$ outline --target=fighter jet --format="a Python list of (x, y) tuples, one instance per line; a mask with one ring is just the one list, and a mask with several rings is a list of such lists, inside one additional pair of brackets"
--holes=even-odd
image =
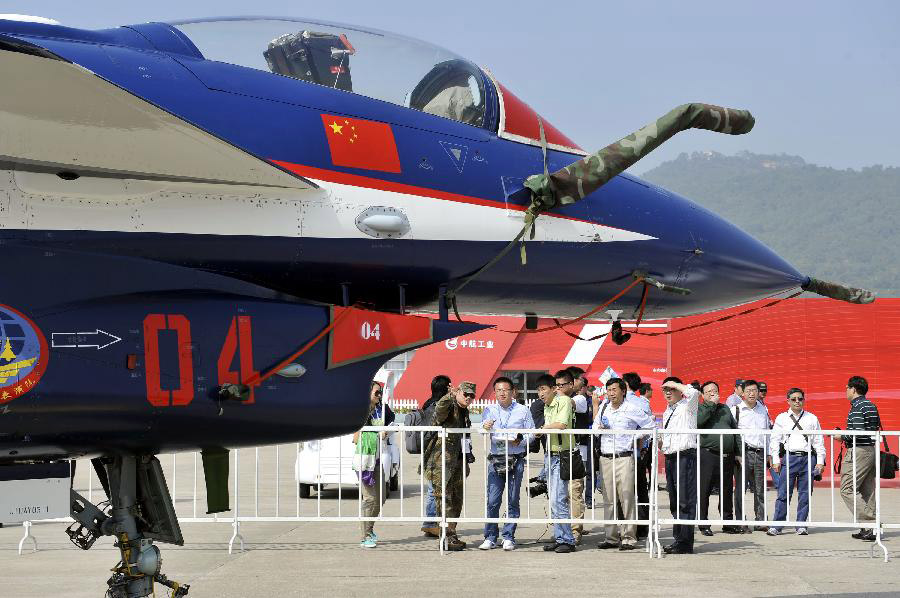
[(806, 289), (858, 301), (872, 300), (866, 292), (820, 282), (797, 271), (763, 244), (694, 202), (623, 172), (670, 136), (694, 127), (728, 135), (749, 133), (754, 119), (747, 110), (688, 103), (591, 155), (502, 85), (497, 75), (431, 43), (361, 27), (299, 19), (219, 18), (82, 31), (41, 18), (0, 19), (0, 293), (0, 463), (11, 465), (91, 457), (111, 504), (102, 510), (73, 491), (71, 539), (85, 550), (101, 535), (114, 535), (122, 556), (109, 581), (111, 596), (146, 596), (160, 582), (182, 596), (188, 591), (161, 574), (155, 541), (183, 542), (156, 454), (188, 450), (203, 450), (211, 512), (226, 510), (228, 449), (335, 436), (358, 428), (366, 416), (369, 380), (384, 360), (408, 349), (475, 331), (480, 326), (450, 318), (450, 312), (581, 318), (603, 307), (650, 319), (695, 314)]

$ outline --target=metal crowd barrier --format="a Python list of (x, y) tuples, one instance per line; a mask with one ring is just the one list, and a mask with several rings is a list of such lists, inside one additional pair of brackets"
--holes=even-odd
[[(807, 521), (799, 521), (791, 518), (791, 489), (786, 490), (786, 520), (775, 520), (769, 516), (768, 486), (767, 482), (769, 449), (772, 435), (786, 436), (783, 432), (772, 430), (753, 430), (693, 429), (692, 430), (660, 431), (660, 435), (695, 435), (695, 464), (697, 517), (692, 519), (680, 517), (680, 513), (672, 517), (660, 516), (656, 502), (657, 511), (653, 519), (657, 531), (655, 535), (657, 543), (661, 525), (719, 525), (826, 528), (872, 529), (876, 538), (870, 549), (870, 556), (874, 556), (875, 546), (881, 548), (886, 563), (890, 557), (882, 541), (882, 531), (887, 527), (900, 529), (900, 524), (884, 525), (881, 520), (881, 486), (879, 449), (883, 435), (900, 435), (900, 432), (882, 432), (835, 430), (803, 430), (803, 435), (827, 437), (830, 445), (826, 447), (825, 472), (830, 473), (829, 494), (831, 517), (829, 521), (815, 521), (811, 519), (814, 502), (812, 473), (807, 474), (807, 494), (809, 502), (809, 515)], [(735, 488), (735, 498), (740, 495), (743, 517), (739, 519), (699, 519), (700, 481), (700, 434), (705, 435), (718, 435), (720, 447), (724, 435), (738, 435), (741, 440), (740, 456), (741, 460), (741, 489)], [(854, 444), (845, 451), (856, 450), (856, 438), (861, 436), (875, 437), (875, 520), (869, 522), (860, 520), (855, 501), (852, 521), (843, 521), (837, 518), (835, 503), (835, 479), (838, 474), (834, 473), (835, 446), (843, 447), (841, 436), (851, 436)], [(762, 436), (766, 438), (765, 446), (763, 484), (763, 520), (749, 519), (746, 495), (747, 471), (747, 448), (746, 439), (748, 435)], [(719, 451), (719, 492), (720, 510), (724, 484), (732, 482), (723, 478), (724, 453)], [(784, 476), (790, 486), (790, 459), (786, 455), (781, 466), (786, 469)], [(857, 494), (856, 471), (857, 459), (852, 459), (853, 497)], [(676, 504), (680, 504), (682, 485), (676, 485)], [(809, 441), (807, 448), (807, 461), (815, 457)], [(676, 477), (680, 478), (680, 461), (678, 461)], [(774, 490), (777, 498), (778, 489), (777, 484)]]
[[(660, 531), (663, 525), (763, 525), (787, 527), (872, 529), (877, 537), (869, 552), (873, 557), (876, 546), (882, 549), (885, 562), (890, 557), (882, 541), (883, 530), (900, 528), (900, 523), (882, 522), (880, 463), (877, 451), (883, 437), (900, 439), (900, 431), (870, 432), (838, 430), (803, 430), (807, 436), (820, 435), (828, 438), (826, 471), (832, 471), (838, 436), (876, 436), (875, 475), (875, 521), (860, 521), (854, 508), (852, 521), (840, 520), (835, 507), (835, 476), (831, 476), (829, 488), (830, 521), (812, 520), (813, 497), (811, 476), (807, 476), (810, 513), (808, 522), (791, 519), (791, 492), (787, 492), (787, 513), (785, 521), (775, 521), (769, 516), (768, 483), (763, 483), (764, 520), (756, 521), (747, 517), (746, 477), (746, 435), (772, 436), (773, 430), (570, 430), (503, 429), (504, 434), (523, 434), (526, 453), (520, 503), (521, 517), (513, 518), (504, 510), (499, 517), (487, 517), (488, 444), (493, 433), (478, 426), (468, 429), (447, 429), (431, 426), (368, 426), (362, 430), (395, 435), (392, 442), (399, 449), (398, 500), (385, 502), (386, 484), (379, 484), (380, 515), (373, 517), (362, 516), (362, 492), (354, 492), (356, 508), (345, 507), (344, 485), (358, 485), (357, 472), (345, 473), (344, 460), (353, 456), (345, 453), (339, 439), (337, 463), (337, 501), (323, 509), (323, 486), (336, 484), (322, 481), (333, 463), (323, 463), (322, 450), (318, 450), (316, 500), (302, 498), (296, 475), (286, 475), (282, 453), (289, 449), (295, 463), (307, 443), (231, 450), (231, 512), (203, 516), (205, 487), (200, 478), (199, 453), (185, 453), (161, 456), (178, 517), (181, 523), (229, 523), (234, 530), (227, 546), (231, 554), (237, 541), (244, 550), (241, 524), (259, 522), (411, 522), (436, 521), (441, 530), (439, 549), (443, 553), (445, 532), (449, 523), (544, 525), (559, 523), (591, 525), (638, 525), (650, 528), (644, 548), (649, 556), (661, 557)], [(631, 436), (632, 451), (636, 453), (642, 437), (648, 439), (651, 456), (648, 502), (638, 503), (638, 459), (634, 459), (635, 518), (620, 518), (615, 499), (603, 496), (603, 517), (598, 517), (597, 481), (602, 471), (586, 462), (587, 478), (594, 500), (589, 517), (563, 519), (551, 517), (551, 496), (547, 492), (545, 517), (535, 513), (526, 487), (534, 469), (546, 462), (546, 452), (527, 453), (527, 440), (532, 436), (590, 436), (586, 454), (590, 460), (604, 435)], [(734, 497), (741, 496), (743, 519), (699, 519), (700, 477), (699, 436), (694, 439), (697, 507), (696, 518), (666, 517), (660, 511), (660, 480), (661, 440), (663, 435), (697, 435), (702, 434), (722, 437), (733, 434), (741, 437), (742, 488), (735, 488)], [(466, 434), (469, 440), (460, 447), (463, 464), (468, 447), (480, 451), (470, 471), (480, 468), (484, 475), (476, 480), (463, 475), (463, 502), (460, 517), (446, 517), (446, 459), (442, 459), (442, 516), (430, 518), (426, 513), (426, 487), (424, 454), (407, 454), (405, 431), (419, 434), (420, 446), (424, 448), (424, 435), (430, 431), (438, 435), (443, 456), (448, 434)], [(75, 489), (86, 493), (88, 500), (94, 503), (94, 487), (100, 488), (89, 461), (82, 460), (76, 470)], [(468, 509), (467, 490), (472, 483), (480, 483), (482, 490), (478, 513)], [(274, 472), (261, 471), (260, 453), (274, 453)], [(29, 538), (37, 548), (30, 521), (23, 524), (25, 534), (19, 544), (19, 555)], [(274, 492), (266, 506), (260, 495), (260, 475)], [(719, 454), (719, 500), (721, 509), (722, 487), (732, 481), (723, 479), (723, 456)], [(249, 453), (253, 458), (252, 480), (241, 467)], [(417, 492), (410, 494), (404, 482), (411, 475), (415, 476)], [(418, 493), (417, 508), (410, 509), (405, 503)], [(504, 495), (508, 495), (509, 471), (505, 470)], [(639, 519), (640, 506), (648, 507), (648, 517)], [(384, 511), (387, 504), (399, 505), (389, 515)], [(284, 502), (290, 498), (293, 508), (286, 512)], [(412, 475), (409, 469), (413, 463), (419, 467)], [(505, 452), (509, 451), (510, 439), (505, 438)], [(683, 489), (677, 486), (676, 505)], [(70, 522), (68, 518), (48, 522)], [(508, 496), (502, 499), (508, 510)], [(783, 467), (789, 467), (789, 459), (784, 460)], [(285, 492), (286, 483), (294, 488)], [(853, 460), (854, 474), (857, 460)]]

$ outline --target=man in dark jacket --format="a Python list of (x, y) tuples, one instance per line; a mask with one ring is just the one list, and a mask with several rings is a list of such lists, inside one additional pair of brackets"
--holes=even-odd
[[(707, 519), (711, 490), (720, 481), (720, 462), (722, 484), (720, 489), (719, 510), (724, 520), (733, 520), (733, 490), (732, 483), (735, 462), (735, 451), (737, 436), (730, 434), (701, 434), (700, 439), (700, 475), (699, 519)], [(702, 384), (702, 400), (698, 409), (697, 423), (699, 429), (736, 429), (737, 425), (728, 407), (720, 401), (718, 384), (712, 380)], [(732, 525), (725, 525), (722, 530), (727, 533), (740, 533), (740, 527)], [(698, 527), (703, 535), (712, 537), (713, 533), (709, 525), (702, 525)]]

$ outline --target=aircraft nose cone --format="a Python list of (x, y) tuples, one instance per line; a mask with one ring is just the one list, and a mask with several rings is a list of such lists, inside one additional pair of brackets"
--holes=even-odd
[(695, 247), (687, 252), (688, 257), (685, 262), (684, 285), (698, 295), (713, 297), (720, 307), (750, 302), (795, 289), (808, 279), (762, 242), (720, 217), (696, 205), (692, 205), (691, 226)]

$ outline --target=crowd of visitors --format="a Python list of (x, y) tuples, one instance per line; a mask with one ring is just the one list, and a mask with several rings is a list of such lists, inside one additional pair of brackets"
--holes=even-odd
[[(808, 535), (810, 494), (828, 462), (819, 418), (806, 409), (804, 390), (790, 387), (782, 404), (769, 396), (766, 382), (740, 378), (723, 402), (718, 381), (686, 383), (672, 375), (659, 385), (667, 405), (658, 420), (651, 407), (652, 387), (633, 371), (606, 379), (599, 388), (591, 387), (583, 369), (573, 367), (537, 378), (537, 399), (527, 407), (508, 376), (493, 380), (493, 401), (482, 411), (480, 426), (490, 439), (487, 447), (486, 518), (498, 519), (505, 494), (507, 507), (505, 518), (519, 519), (525, 464), (530, 452), (543, 455), (541, 472), (528, 480), (530, 496), (546, 494), (549, 518), (554, 519), (545, 551), (572, 553), (589, 532), (583, 524), (585, 508), (595, 508), (594, 496), (599, 492), (604, 506), (605, 538), (596, 547), (630, 552), (647, 533), (648, 508), (654, 461), (652, 437), (656, 435), (672, 519), (687, 521), (673, 525), (673, 542), (663, 548), (669, 554), (691, 554), (694, 549), (694, 524), (700, 519), (699, 532), (708, 537), (716, 533), (703, 520), (726, 521), (721, 530), (728, 535), (761, 531), (775, 537), (783, 532), (783, 525), (765, 526), (764, 521), (786, 521), (789, 506), (796, 505), (796, 535)], [(441, 508), (452, 519), (460, 516), (464, 479), (474, 458), (467, 433), (447, 433), (442, 446), (439, 433), (424, 433), (421, 448), (426, 495), (426, 518), (421, 530), (428, 536), (440, 537)], [(875, 519), (875, 459), (879, 456), (874, 436), (850, 434), (841, 437), (844, 452), (839, 491), (853, 518), (862, 524)], [(454, 429), (470, 428), (469, 406), (476, 396), (475, 384), (466, 380), (454, 386), (448, 376), (438, 375), (432, 380), (430, 397), (411, 422)], [(845, 390), (850, 406), (845, 429), (872, 432), (881, 428), (877, 407), (867, 398), (868, 382), (861, 376), (850, 377)], [(481, 550), (516, 548), (516, 524), (510, 520), (502, 525), (486, 522)], [(377, 517), (381, 502), (368, 488), (378, 483), (377, 477), (360, 472), (364, 514)], [(380, 401), (381, 389), (376, 383), (372, 388), (370, 425), (393, 417)], [(447, 550), (464, 550), (466, 546), (450, 522), (443, 536)], [(377, 543), (372, 522), (363, 522), (361, 546), (372, 547)], [(368, 451), (374, 439), (363, 432), (354, 437), (359, 452)], [(774, 485), (774, 512), (768, 511), (765, 499), (768, 475)], [(865, 541), (876, 540), (870, 525), (852, 536)], [(710, 500), (718, 495), (718, 516), (710, 517)], [(587, 433), (591, 429), (613, 433)]]

